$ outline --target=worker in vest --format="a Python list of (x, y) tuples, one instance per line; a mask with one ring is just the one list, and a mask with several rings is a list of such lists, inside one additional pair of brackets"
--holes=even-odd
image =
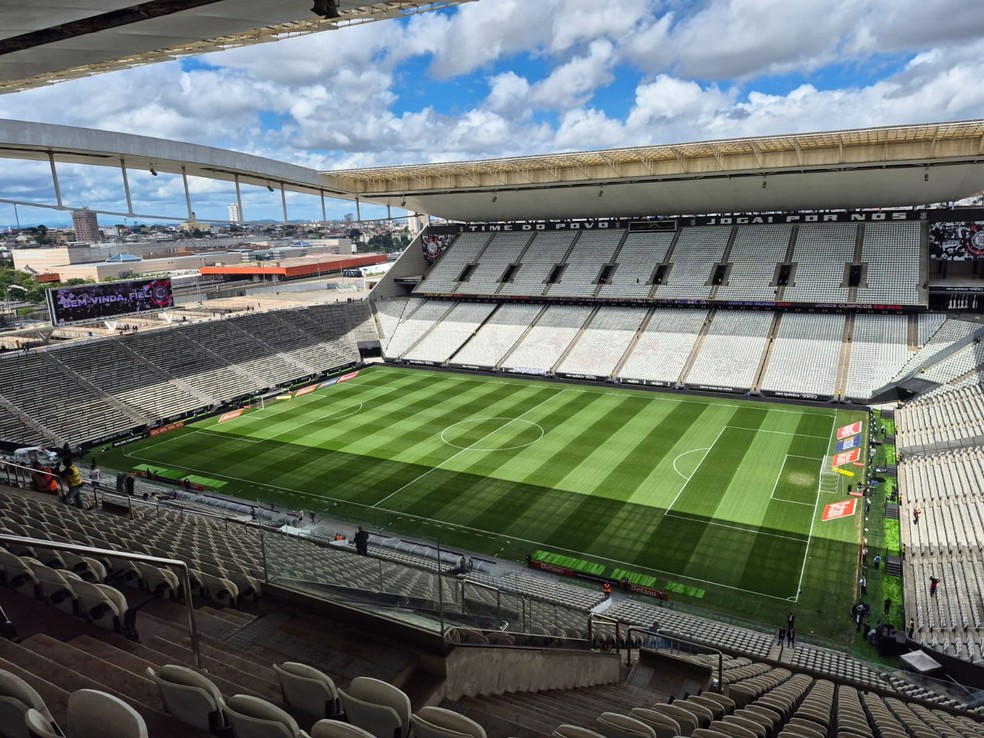
[(608, 581), (604, 581), (603, 587), (604, 595), (606, 599), (610, 598), (611, 592), (611, 583)]
[(50, 467), (41, 465), (39, 461), (35, 460), (32, 465), (32, 485), (36, 491), (57, 494), (58, 488), (58, 483), (54, 476)]
[(60, 475), (67, 489), (64, 499), (65, 504), (70, 505), (74, 504), (80, 509), (84, 509), (84, 504), (81, 495), (84, 483), (78, 469), (74, 463), (70, 462), (63, 466)]

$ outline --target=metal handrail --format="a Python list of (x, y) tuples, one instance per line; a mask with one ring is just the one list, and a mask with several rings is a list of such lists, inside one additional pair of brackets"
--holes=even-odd
[(462, 604), (464, 604), (465, 596), (465, 587), (468, 585), (488, 590), (495, 592), (497, 605), (497, 618), (501, 621), (501, 597), (502, 593), (500, 589), (496, 587), (479, 582), (462, 578), (461, 580), (461, 594)]
[[(658, 628), (655, 632), (642, 628), (630, 627), (630, 632), (635, 631), (650, 636), (655, 636), (660, 637), (699, 648), (707, 652), (711, 652), (717, 654), (718, 660), (718, 668), (717, 691), (723, 690), (723, 652), (716, 648), (701, 642), (688, 639), (672, 631)], [(630, 652), (626, 663), (630, 666), (631, 649), (631, 645), (626, 647)]]
[(0, 532), (0, 543), (9, 543), (55, 550), (62, 550), (99, 557), (129, 561), (136, 561), (161, 566), (166, 566), (179, 571), (184, 589), (191, 645), (198, 669), (203, 670), (197, 629), (192, 602), (189, 568), (186, 562), (151, 555), (120, 551), (77, 544), (13, 535)]
[(588, 612), (588, 641), (593, 642), (593, 622), (597, 620), (615, 625), (615, 648), (616, 654), (620, 654), (620, 627), (621, 623), (617, 618), (600, 613)]

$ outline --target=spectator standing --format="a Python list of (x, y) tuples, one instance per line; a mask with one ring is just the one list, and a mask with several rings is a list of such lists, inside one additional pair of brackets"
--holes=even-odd
[(936, 594), (940, 580), (934, 576), (930, 576), (930, 595), (933, 596)]
[(127, 495), (132, 496), (135, 490), (135, 478), (133, 472), (131, 472), (126, 476), (125, 483), (125, 491)]
[(908, 625), (906, 636), (910, 639), (914, 637), (915, 625), (914, 618), (910, 618)]
[(353, 539), (355, 544), (357, 554), (367, 556), (368, 554), (368, 549), (369, 533), (364, 530), (362, 526), (359, 526), (358, 530)]
[(892, 602), (891, 598), (886, 598), (884, 602), (884, 614), (889, 615), (890, 613)]
[(97, 465), (95, 460), (93, 460), (88, 473), (89, 481), (91, 485), (92, 492), (95, 498), (101, 480), (101, 472)]
[(879, 570), (881, 562), (881, 558), (879, 554), (876, 554), (873, 560), (875, 571)]
[(866, 577), (862, 574), (861, 578), (859, 579), (860, 589), (862, 595), (867, 595), (866, 581)]

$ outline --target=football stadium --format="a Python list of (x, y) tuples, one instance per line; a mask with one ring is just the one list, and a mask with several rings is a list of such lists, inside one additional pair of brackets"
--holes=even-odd
[[(180, 174), (190, 212), (188, 175), (280, 191), (285, 221), (296, 196), (414, 209), (423, 226), (389, 269), (352, 292), (328, 293), (321, 271), (360, 269), (351, 258), (317, 262), (317, 275), (291, 261), (200, 267), (196, 299), (161, 275), (49, 287), (46, 319), (0, 330), (0, 736), (471, 738), (774, 738), (984, 736), (984, 354), (979, 306), (984, 208), (963, 204), (984, 190), (984, 121), (856, 129), (473, 161), (320, 171), (232, 151), (128, 134), (0, 119), (0, 157), (48, 163), (58, 193), (57, 164)], [(315, 12), (248, 2), (249, 11), (150, 3), (136, 15), (96, 2), (80, 18), (24, 35), (13, 65), (0, 61), (1, 90), (17, 90), (152, 61), (433, 10), (457, 3), (315, 3)], [(100, 58), (49, 40), (92, 36), (111, 49), (134, 24), (143, 39), (189, 37), (167, 49), (137, 38)], [(234, 283), (219, 299), (202, 301), (199, 276)]]

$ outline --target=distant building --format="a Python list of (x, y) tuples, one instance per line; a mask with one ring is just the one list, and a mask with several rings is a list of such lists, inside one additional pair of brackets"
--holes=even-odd
[(344, 216), (344, 222), (346, 223), (350, 223), (354, 222), (354, 214), (352, 213), (346, 213)]
[(72, 211), (73, 227), (75, 234), (75, 241), (87, 243), (98, 243), (102, 241), (102, 236), (98, 224), (97, 214), (85, 207), (81, 209)]
[(230, 224), (240, 224), (242, 220), (240, 209), (238, 203), (231, 203), (228, 207), (228, 216)]

